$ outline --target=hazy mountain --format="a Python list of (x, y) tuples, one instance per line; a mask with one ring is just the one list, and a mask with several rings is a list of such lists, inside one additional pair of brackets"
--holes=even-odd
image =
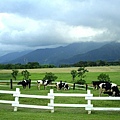
[(86, 53), (86, 52), (99, 48), (107, 43), (91, 42), (82, 42), (80, 43), (76, 43), (70, 44), (66, 46), (63, 47), (63, 46), (55, 48), (51, 48), (39, 49), (33, 51), (27, 54), (17, 58), (13, 60), (8, 62), (9, 63), (20, 63), (24, 64), (28, 62), (39, 62), (41, 64), (59, 64), (59, 60), (60, 61), (63, 59), (67, 59), (74, 56), (74, 55)]
[(15, 59), (29, 53), (31, 51), (23, 51), (21, 52), (15, 52), (9, 53), (0, 57), (0, 63), (5, 63)]
[(69, 64), (74, 63), (81, 61), (94, 61), (98, 60), (111, 61), (115, 61), (120, 60), (120, 43), (111, 42), (111, 43), (105, 45), (97, 49), (95, 49), (83, 54), (79, 54), (72, 57), (68, 59), (61, 60), (59, 63), (64, 64), (62, 63), (66, 64), (65, 63)]

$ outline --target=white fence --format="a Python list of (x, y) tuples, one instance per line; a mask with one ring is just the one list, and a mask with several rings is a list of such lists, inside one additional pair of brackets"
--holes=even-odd
[[(13, 108), (14, 106), (14, 111), (17, 111), (17, 107), (32, 108), (43, 109), (47, 109), (52, 111), (50, 112), (54, 112), (54, 107), (80, 107), (84, 107), (88, 112), (88, 114), (91, 114), (91, 111), (95, 110), (104, 111), (109, 111), (107, 110), (114, 111), (120, 111), (120, 108), (108, 107), (109, 108), (103, 107), (93, 107), (93, 104), (91, 104), (92, 99), (93, 100), (120, 100), (120, 97), (93, 97), (93, 94), (90, 93), (90, 89), (89, 91), (88, 89), (86, 94), (81, 94), (73, 93), (75, 94), (69, 93), (53, 93), (53, 89), (51, 89), (47, 96), (39, 95), (33, 95), (21, 94), (19, 88), (16, 88), (16, 91), (10, 91), (0, 90), (0, 93), (11, 94), (13, 94), (13, 97), (15, 97), (15, 100), (14, 101), (4, 100), (0, 100), (0, 103), (5, 103), (12, 104)], [(86, 104), (64, 104), (54, 103), (54, 98), (58, 96), (69, 97), (84, 97), (87, 102)], [(50, 103), (48, 103), (48, 106), (33, 105), (21, 104), (19, 103), (19, 99), (20, 97), (31, 98), (47, 99), (51, 100), (50, 101)]]
[(84, 109), (88, 111), (88, 114), (91, 114), (91, 111), (95, 110), (95, 111), (99, 110), (97, 111), (120, 111), (120, 106), (119, 108), (111, 107), (93, 107), (92, 103), (91, 105), (91, 100), (102, 100), (100, 101), (105, 100), (115, 100), (113, 101), (118, 100), (120, 100), (120, 97), (85, 97), (86, 100), (89, 100), (89, 106)]
[[(13, 94), (13, 97), (15, 97), (15, 100), (14, 101), (4, 100), (0, 100), (0, 103), (5, 103), (12, 104), (13, 108), (14, 106), (14, 111), (17, 111), (17, 107), (31, 108), (46, 109), (51, 110), (51, 112), (54, 112), (54, 108), (52, 104), (53, 104), (53, 100), (54, 98), (49, 92), (49, 95), (47, 96), (36, 95), (32, 95), (20, 94), (20, 92), (19, 88), (16, 88), (16, 91), (10, 91), (0, 90), (0, 93)], [(33, 105), (19, 104), (19, 97), (32, 98), (46, 99), (50, 99), (50, 102), (48, 106), (45, 106)]]

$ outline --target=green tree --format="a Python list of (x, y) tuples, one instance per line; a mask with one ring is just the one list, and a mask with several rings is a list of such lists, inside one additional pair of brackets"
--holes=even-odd
[(39, 68), (39, 63), (37, 62), (29, 62), (26, 64), (27, 68), (31, 69), (38, 68)]
[(76, 76), (77, 76), (77, 71), (76, 70), (72, 70), (71, 73), (73, 81), (74, 81)]
[(101, 60), (98, 60), (96, 63), (97, 66), (105, 66), (106, 64), (106, 62)]
[(106, 81), (110, 82), (110, 78), (109, 75), (105, 74), (106, 73), (102, 73), (97, 77), (99, 81)]
[(51, 72), (47, 73), (46, 71), (45, 78), (44, 76), (43, 80), (48, 80), (55, 81), (58, 77), (54, 75), (55, 74)]
[(79, 84), (85, 84), (86, 82), (84, 78), (86, 77), (85, 73), (90, 71), (86, 70), (88, 69), (85, 69), (85, 67), (80, 67), (78, 70), (78, 76), (80, 79), (76, 82)]
[(17, 77), (19, 71), (17, 70), (12, 70), (12, 73), (11, 74), (14, 79), (15, 81)]
[(27, 70), (23, 70), (21, 73), (23, 77), (23, 79), (27, 80), (28, 79), (29, 79), (30, 74)]

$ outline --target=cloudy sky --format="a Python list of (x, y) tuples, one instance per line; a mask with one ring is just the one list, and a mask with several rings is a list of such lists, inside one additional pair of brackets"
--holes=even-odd
[(120, 0), (0, 0), (0, 56), (9, 52), (28, 50), (31, 50), (39, 48), (54, 47), (61, 45), (66, 45), (70, 43), (82, 41), (120, 41), (120, 9), (119, 4), (120, 6)]

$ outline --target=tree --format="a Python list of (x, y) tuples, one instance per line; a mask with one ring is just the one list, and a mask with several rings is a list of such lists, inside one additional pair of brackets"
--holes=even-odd
[(30, 69), (39, 68), (39, 63), (37, 62), (29, 62), (25, 65)]
[(59, 77), (55, 76), (52, 72), (47, 73), (46, 71), (45, 78), (44, 76), (43, 80), (49, 80), (54, 81)]
[(109, 75), (105, 74), (106, 73), (102, 73), (98, 76), (98, 80), (101, 81), (106, 81), (110, 82), (110, 78)]
[(11, 72), (12, 77), (16, 80), (16, 78), (18, 74), (19, 71), (17, 70), (12, 70), (12, 74)]
[(23, 75), (23, 79), (27, 80), (28, 78), (29, 80), (30, 73), (26, 70), (24, 70), (20, 73)]
[(96, 63), (97, 66), (105, 66), (106, 64), (106, 62), (101, 60), (98, 60)]
[(80, 67), (78, 70), (78, 77), (80, 77), (80, 80), (77, 81), (78, 84), (85, 84), (87, 82), (83, 79), (87, 76), (84, 74), (89, 71), (86, 69), (84, 68), (86, 67)]
[(73, 81), (74, 81), (76, 76), (77, 76), (77, 71), (76, 70), (72, 70), (71, 73)]

